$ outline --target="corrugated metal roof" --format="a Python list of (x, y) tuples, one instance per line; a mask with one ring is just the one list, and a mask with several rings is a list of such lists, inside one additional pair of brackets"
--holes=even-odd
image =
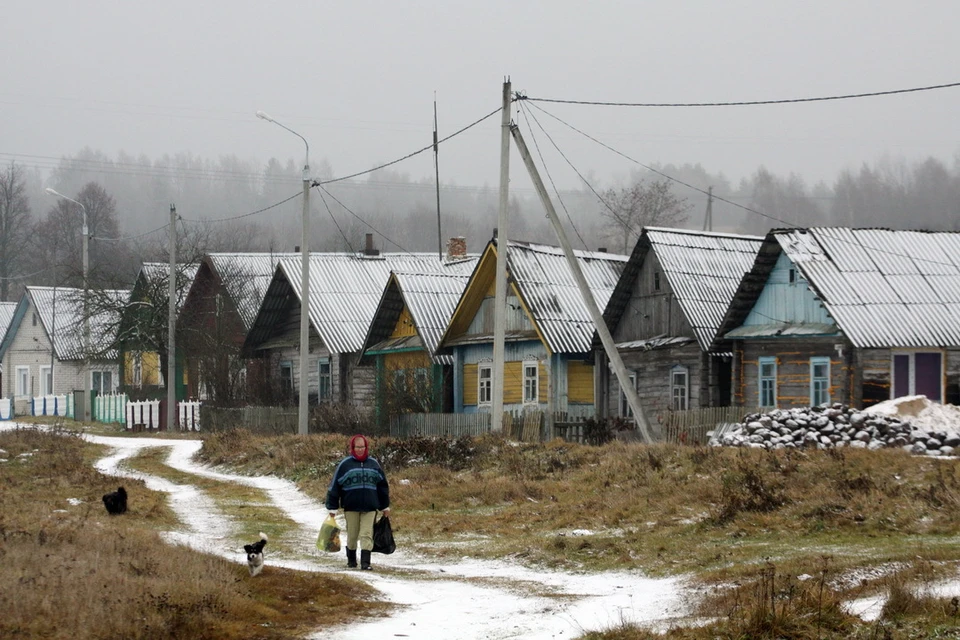
[(658, 228), (646, 228), (647, 236), (681, 308), (692, 327), (702, 350), (708, 351), (724, 318), (726, 312), (744, 276), (752, 267), (764, 238), (755, 236)]
[(886, 347), (960, 346), (960, 232), (904, 231), (881, 229), (813, 228), (776, 231), (776, 239), (784, 251), (803, 273), (827, 310), (854, 345), (861, 348)]
[[(82, 359), (84, 354), (83, 309), (84, 289), (27, 286), (26, 291), (37, 311), (48, 336), (52, 334), (56, 357), (60, 360), (73, 360)], [(90, 319), (90, 349), (93, 358), (110, 360), (117, 358), (117, 352), (113, 348), (122, 310), (130, 295), (130, 290), (92, 290), (89, 295), (92, 312)], [(54, 306), (57, 319), (54, 324)]]
[(280, 260), (300, 256), (300, 253), (213, 253), (208, 256), (214, 268), (235, 304), (246, 331), (251, 328)]
[(17, 303), (15, 302), (0, 302), (0, 341), (2, 341), (13, 318)]
[(450, 266), (453, 273), (431, 274), (412, 272), (394, 272), (405, 304), (410, 313), (417, 331), (422, 340), (427, 351), (436, 363), (452, 364), (452, 356), (436, 356), (436, 349), (469, 280), (476, 263), (475, 259), (458, 267)]
[[(310, 264), (310, 322), (329, 350), (339, 353), (352, 353), (362, 349), (363, 343), (390, 275), (391, 271), (427, 274), (469, 274), (475, 265), (476, 259), (441, 262), (435, 253), (413, 254), (409, 253), (383, 254), (373, 257), (349, 254), (324, 254), (312, 253)], [(281, 258), (279, 265), (292, 287), (298, 299), (300, 298), (301, 262), (299, 255), (295, 258)]]
[[(508, 254), (508, 269), (549, 348), (554, 353), (584, 353), (590, 351), (595, 325), (574, 278), (562, 249), (557, 247), (529, 243), (511, 242)], [(573, 251), (601, 313), (605, 307), (628, 260), (628, 256), (601, 252)]]
[[(199, 265), (195, 264), (178, 264), (176, 284), (178, 289), (177, 310), (181, 307), (197, 273)], [(143, 279), (149, 285), (167, 282), (169, 270), (169, 263), (155, 262), (144, 262), (141, 267), (137, 280)]]

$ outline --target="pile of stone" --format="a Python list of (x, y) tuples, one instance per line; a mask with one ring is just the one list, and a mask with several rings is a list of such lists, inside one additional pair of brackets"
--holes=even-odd
[(960, 446), (960, 434), (950, 425), (945, 424), (932, 429), (928, 426), (921, 428), (914, 426), (908, 417), (891, 416), (853, 409), (841, 404), (827, 406), (773, 410), (767, 413), (749, 414), (740, 424), (728, 425), (711, 433), (711, 446), (737, 446), (768, 449), (797, 448), (811, 448), (824, 449), (842, 447), (876, 449), (888, 447), (901, 447), (915, 454), (938, 456), (952, 456), (956, 447)]

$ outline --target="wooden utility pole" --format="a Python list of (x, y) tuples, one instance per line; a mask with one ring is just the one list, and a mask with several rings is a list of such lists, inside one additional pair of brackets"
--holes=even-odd
[(176, 263), (176, 222), (177, 218), (175, 204), (170, 204), (169, 254), (168, 293), (168, 340), (167, 377), (166, 381), (167, 389), (167, 403), (166, 428), (168, 432), (173, 431), (174, 417), (177, 411), (176, 388), (176, 343), (175, 339), (177, 291), (176, 283), (177, 278)]
[(704, 222), (703, 231), (712, 231), (712, 186), (708, 187), (708, 198)]
[(511, 128), (510, 111), (512, 93), (510, 81), (508, 77), (503, 84), (502, 97), (500, 179), (499, 206), (496, 246), (497, 261), (496, 265), (494, 327), (493, 366), (491, 385), (491, 431), (503, 431), (503, 405), (504, 363), (507, 283), (506, 274), (508, 246), (509, 165)]
[(566, 257), (568, 265), (581, 293), (584, 302), (593, 320), (610, 363), (617, 377), (628, 403), (632, 410), (643, 440), (648, 443), (653, 441), (650, 431), (650, 425), (646, 417), (635, 388), (631, 385), (629, 376), (610, 333), (588, 285), (569, 241), (523, 139), (517, 126), (512, 126), (510, 130), (523, 160), (539, 195)]

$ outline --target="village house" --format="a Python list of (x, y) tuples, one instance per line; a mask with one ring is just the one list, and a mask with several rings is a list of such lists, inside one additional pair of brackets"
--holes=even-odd
[[(504, 378), (501, 382), (504, 412), (519, 415), (537, 411), (547, 416), (544, 425), (549, 432), (555, 416), (585, 417), (595, 415), (594, 366), (591, 342), (595, 326), (561, 248), (547, 245), (510, 241), (507, 257), (507, 283), (505, 319)], [(438, 353), (453, 355), (454, 389), (454, 411), (469, 413), (489, 412), (492, 407), (494, 330), (496, 282), (497, 240), (488, 243), (439, 343)], [(599, 308), (603, 310), (627, 262), (627, 256), (598, 252), (575, 251), (575, 256)]]
[(728, 344), (733, 354), (733, 396), (736, 404), (748, 407), (799, 407), (838, 402), (861, 408), (894, 397), (921, 394), (936, 402), (960, 402), (960, 233), (878, 229), (812, 228), (772, 230), (765, 238), (750, 273), (743, 280), (721, 326), (717, 341)]
[[(118, 344), (119, 378), (121, 389), (133, 397), (165, 397), (169, 319), (169, 263), (143, 263), (135, 281), (128, 304), (121, 317)], [(182, 264), (177, 266), (175, 283), (177, 295), (175, 314), (178, 314), (197, 272), (198, 264)], [(176, 359), (176, 399), (181, 400), (187, 399), (183, 368), (183, 349), (178, 347)]]
[[(116, 338), (120, 312), (129, 297), (130, 290), (90, 290), (88, 299), (90, 338), (90, 351), (85, 353), (84, 316), (84, 289), (27, 286), (16, 307), (9, 327), (0, 346), (0, 359), (7, 374), (4, 378), (3, 396), (14, 399), (15, 414), (21, 415), (29, 413), (29, 402), (33, 397), (70, 394), (83, 388), (84, 374), (89, 375), (92, 394), (112, 393), (116, 389), (118, 378)], [(84, 363), (85, 355), (89, 360), (89, 370)]]
[[(0, 302), (0, 343), (1, 343), (12, 320), (17, 304), (16, 302)], [(0, 359), (0, 397), (4, 397), (4, 388), (2, 384), (3, 378), (3, 372), (2, 359)]]
[[(732, 353), (713, 347), (717, 331), (744, 275), (752, 267), (763, 238), (712, 232), (648, 227), (643, 230), (604, 312), (604, 317), (649, 421), (664, 417), (665, 412), (724, 406), (731, 404)], [(633, 420), (633, 416), (616, 376), (612, 372), (598, 336), (595, 337), (597, 383), (601, 395), (597, 404), (599, 415)]]
[[(462, 265), (459, 257), (452, 263), (434, 253), (382, 253), (373, 247), (373, 234), (367, 234), (365, 249), (357, 253), (314, 253), (310, 254), (309, 377), (305, 384), (311, 405), (326, 402), (349, 403), (359, 408), (373, 408), (376, 395), (376, 370), (373, 364), (361, 365), (359, 361), (364, 342), (391, 273), (395, 271), (422, 273), (462, 273), (470, 265)], [(282, 390), (290, 400), (299, 394), (301, 261), (299, 257), (280, 260), (243, 346), (243, 356), (256, 362), (268, 376), (279, 381)]]

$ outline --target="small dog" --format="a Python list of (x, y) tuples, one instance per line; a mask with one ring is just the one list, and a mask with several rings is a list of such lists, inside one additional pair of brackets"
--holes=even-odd
[(251, 578), (257, 575), (262, 571), (264, 563), (263, 549), (268, 540), (267, 535), (260, 531), (260, 540), (253, 544), (244, 545), (244, 550), (247, 555), (247, 563)]
[(119, 486), (117, 491), (103, 495), (102, 499), (108, 513), (112, 515), (125, 513), (127, 510), (127, 494), (123, 486)]

